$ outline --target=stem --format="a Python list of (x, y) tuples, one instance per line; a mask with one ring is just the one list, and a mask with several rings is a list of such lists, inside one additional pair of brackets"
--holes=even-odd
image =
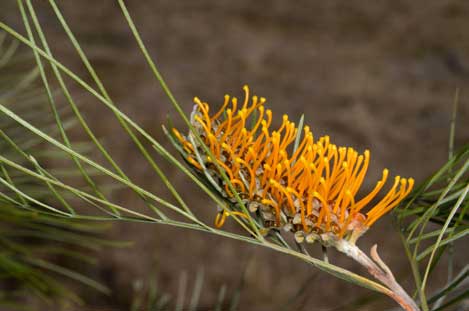
[(397, 282), (388, 266), (382, 261), (377, 252), (377, 246), (376, 244), (372, 247), (370, 252), (371, 258), (369, 257), (354, 244), (344, 240), (336, 240), (335, 246), (338, 250), (354, 260), (367, 269), (368, 272), (392, 291), (388, 293), (388, 296), (394, 300), (406, 311), (421, 311), (415, 302)]

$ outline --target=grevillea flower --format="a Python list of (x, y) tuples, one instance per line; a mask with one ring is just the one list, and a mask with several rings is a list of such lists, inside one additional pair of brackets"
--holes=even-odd
[[(357, 195), (366, 174), (370, 159), (370, 153), (367, 149), (362, 155), (350, 147), (340, 147), (331, 143), (328, 136), (321, 137), (316, 142), (308, 125), (299, 130), (284, 114), (282, 125), (277, 129), (271, 131), (272, 111), (264, 108), (265, 99), (254, 96), (250, 97), (249, 88), (244, 86), (245, 95), (243, 103), (238, 103), (237, 99), (226, 95), (221, 109), (212, 114), (209, 104), (195, 98), (195, 105), (191, 117), (191, 124), (210, 151), (208, 154), (191, 132), (186, 137), (174, 128), (173, 133), (183, 148), (185, 158), (195, 170), (200, 171), (219, 192), (236, 207), (238, 203), (228, 185), (221, 176), (219, 169), (223, 170), (245, 205), (252, 214), (243, 217), (260, 217), (265, 228), (281, 227), (295, 233), (295, 237), (298, 242), (319, 240), (326, 245), (328, 236), (337, 239), (345, 239), (353, 243), (381, 217), (398, 204), (412, 189), (414, 181), (397, 176), (388, 192), (370, 208), (368, 207), (382, 189), (388, 178), (388, 169), (384, 170), (381, 178), (370, 193), (358, 199)], [(227, 213), (223, 212), (217, 216), (216, 225), (222, 225)], [(231, 213), (241, 214), (238, 210)]]

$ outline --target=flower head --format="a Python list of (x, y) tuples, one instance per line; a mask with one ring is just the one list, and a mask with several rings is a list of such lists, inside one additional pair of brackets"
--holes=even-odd
[[(191, 116), (191, 123), (202, 140), (210, 151), (209, 155), (196, 140), (193, 133), (184, 136), (174, 128), (174, 134), (184, 148), (186, 160), (198, 171), (204, 171), (211, 182), (225, 198), (235, 205), (238, 203), (228, 185), (221, 176), (219, 169), (223, 170), (249, 210), (261, 219), (265, 228), (280, 227), (295, 233), (295, 238), (300, 242), (304, 240), (310, 242), (320, 239), (324, 244), (327, 237), (346, 239), (353, 242), (380, 218), (398, 204), (412, 189), (414, 182), (412, 178), (407, 179), (396, 176), (390, 190), (365, 213), (364, 210), (382, 189), (388, 178), (388, 169), (384, 170), (381, 178), (370, 193), (358, 199), (356, 197), (366, 175), (371, 153), (367, 150), (362, 154), (349, 147), (340, 147), (331, 143), (328, 136), (321, 137), (316, 142), (308, 125), (301, 130), (284, 115), (282, 125), (277, 129), (271, 130), (272, 111), (264, 108), (265, 99), (254, 96), (250, 97), (249, 88), (244, 86), (244, 101), (239, 104), (237, 99), (226, 95), (221, 109), (212, 114), (209, 104), (195, 98), (195, 106)], [(216, 224), (221, 224), (219, 216)]]

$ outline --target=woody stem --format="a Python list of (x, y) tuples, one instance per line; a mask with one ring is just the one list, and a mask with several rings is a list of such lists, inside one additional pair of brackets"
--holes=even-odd
[(371, 258), (369, 257), (354, 244), (342, 239), (335, 242), (335, 246), (338, 250), (354, 260), (367, 269), (367, 271), (383, 284), (387, 286), (390, 291), (387, 295), (394, 300), (406, 311), (420, 311), (420, 310), (416, 303), (396, 281), (391, 271), (384, 263), (379, 256), (376, 249), (376, 245), (373, 246), (371, 250)]

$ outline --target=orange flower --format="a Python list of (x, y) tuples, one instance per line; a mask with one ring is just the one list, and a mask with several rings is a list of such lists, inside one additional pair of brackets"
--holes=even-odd
[[(174, 134), (184, 148), (186, 160), (197, 170), (204, 171), (212, 183), (222, 195), (235, 205), (237, 201), (214, 164), (214, 160), (223, 169), (234, 187), (250, 211), (261, 218), (265, 227), (282, 227), (295, 233), (296, 241), (313, 241), (326, 234), (331, 234), (337, 238), (353, 242), (380, 218), (398, 204), (412, 189), (415, 180), (395, 177), (391, 190), (367, 212), (363, 214), (363, 209), (375, 198), (384, 185), (388, 177), (388, 169), (384, 170), (381, 179), (370, 193), (360, 199), (355, 198), (363, 182), (369, 163), (371, 153), (367, 150), (362, 154), (349, 147), (339, 147), (331, 143), (328, 136), (321, 137), (315, 142), (309, 127), (304, 127), (301, 141), (294, 143), (300, 133), (298, 128), (284, 114), (282, 125), (276, 130), (271, 130), (272, 112), (264, 108), (265, 98), (249, 97), (249, 88), (244, 86), (245, 95), (243, 103), (238, 103), (237, 99), (226, 95), (222, 108), (215, 113), (211, 114), (209, 105), (195, 97), (196, 105), (191, 116), (191, 123), (211, 152), (207, 154), (197, 141), (192, 133), (184, 136), (174, 128)], [(222, 225), (227, 214), (223, 211), (222, 218), (217, 217), (216, 225)]]

